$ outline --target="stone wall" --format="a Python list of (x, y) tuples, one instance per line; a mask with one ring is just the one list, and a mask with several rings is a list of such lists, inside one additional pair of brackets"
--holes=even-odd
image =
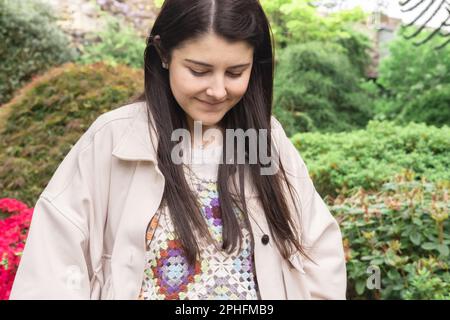
[(145, 38), (150, 30), (159, 10), (154, 5), (152, 0), (62, 0), (40, 0), (49, 4), (53, 8), (58, 19), (58, 23), (64, 31), (72, 37), (75, 47), (79, 49), (86, 44), (87, 35), (93, 33), (97, 32), (102, 29), (104, 22), (100, 17), (102, 13), (107, 13), (119, 18), (126, 24), (133, 26), (141, 37)]
[(101, 10), (108, 12), (116, 16), (122, 17), (130, 24), (134, 26), (139, 33), (145, 37), (148, 33), (153, 23), (156, 18), (158, 10), (154, 5), (152, 0), (96, 0), (97, 4), (100, 6)]

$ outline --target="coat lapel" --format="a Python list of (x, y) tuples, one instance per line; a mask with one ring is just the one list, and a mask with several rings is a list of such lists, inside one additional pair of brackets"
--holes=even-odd
[(160, 205), (164, 189), (164, 179), (160, 173), (154, 168), (154, 162), (137, 162), (128, 194), (124, 207), (124, 212), (121, 219), (112, 255), (112, 270), (114, 295), (115, 299), (137, 299), (144, 274), (145, 262), (145, 240), (146, 228)]
[(144, 275), (145, 261), (145, 237), (148, 224), (159, 207), (162, 199), (165, 185), (165, 180), (157, 165), (156, 148), (157, 139), (154, 131), (149, 129), (145, 109), (139, 109), (127, 131), (112, 152), (113, 156), (124, 161), (134, 161), (135, 165), (133, 175), (125, 202), (124, 207), (112, 253), (111, 265), (112, 271), (112, 285), (115, 299), (137, 299)]

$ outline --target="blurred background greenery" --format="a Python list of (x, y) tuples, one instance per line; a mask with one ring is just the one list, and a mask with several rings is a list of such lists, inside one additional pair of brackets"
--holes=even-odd
[[(348, 299), (450, 299), (449, 250), (450, 243), (449, 200), (450, 170), (450, 44), (437, 49), (443, 40), (436, 36), (419, 46), (405, 36), (418, 30), (420, 26), (405, 27), (401, 20), (391, 17), (380, 9), (369, 13), (358, 7), (339, 11), (341, 1), (260, 0), (270, 20), (276, 45), (276, 62), (274, 112), (306, 162), (317, 190), (326, 201), (341, 226), (348, 267)], [(146, 36), (163, 1), (78, 0), (69, 2), (46, 0), (0, 0), (0, 198), (14, 198), (32, 206), (65, 155), (96, 117), (131, 100), (143, 89), (143, 54)], [(377, 266), (381, 271), (381, 289), (371, 289), (367, 286), (368, 266)], [(436, 29), (427, 26), (421, 33), (422, 40), (429, 37)], [(0, 268), (8, 263), (2, 260)]]

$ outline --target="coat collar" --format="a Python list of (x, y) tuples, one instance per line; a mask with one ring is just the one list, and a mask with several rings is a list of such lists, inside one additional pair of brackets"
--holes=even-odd
[(157, 144), (158, 142), (156, 133), (149, 125), (145, 102), (137, 106), (137, 112), (132, 117), (130, 124), (116, 146), (113, 148), (112, 155), (122, 160), (129, 161), (149, 161), (157, 164)]

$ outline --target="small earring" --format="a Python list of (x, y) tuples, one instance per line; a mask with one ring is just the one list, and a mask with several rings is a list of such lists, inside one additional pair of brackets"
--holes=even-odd
[(164, 69), (168, 69), (168, 64), (164, 62), (163, 61), (162, 66)]

